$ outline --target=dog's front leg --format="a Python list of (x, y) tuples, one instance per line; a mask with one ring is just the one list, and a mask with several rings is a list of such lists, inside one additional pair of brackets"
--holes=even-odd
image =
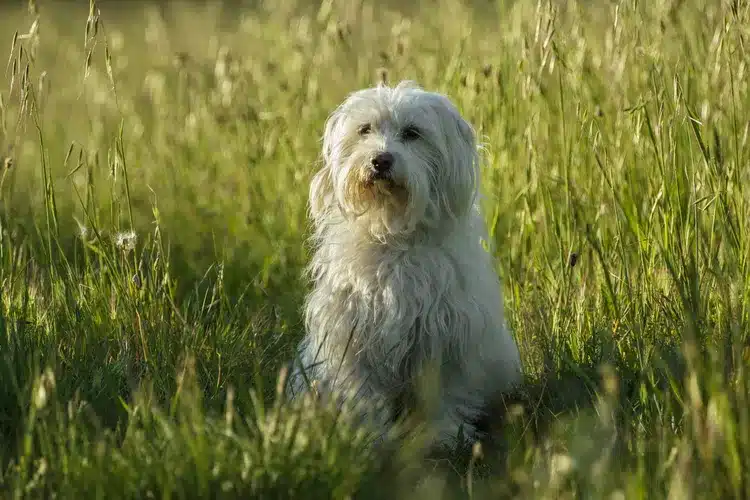
[(358, 363), (351, 365), (346, 377), (342, 376), (342, 371), (338, 372), (335, 385), (340, 388), (343, 405), (343, 411), (353, 412), (356, 423), (370, 427), (381, 441), (391, 429), (395, 416), (395, 403), (393, 395), (385, 389), (388, 385), (383, 383), (381, 375), (378, 370), (372, 367), (362, 359), (358, 359)]
[(481, 416), (484, 403), (483, 398), (470, 390), (460, 383), (450, 383), (441, 389), (441, 395), (436, 414), (431, 431), (435, 434), (434, 442), (440, 448), (446, 447), (453, 450), (462, 445), (471, 444), (482, 437), (474, 424)]

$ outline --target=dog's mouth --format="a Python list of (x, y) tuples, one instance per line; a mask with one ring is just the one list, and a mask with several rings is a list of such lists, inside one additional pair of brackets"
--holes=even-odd
[(352, 182), (348, 185), (347, 196), (353, 207), (353, 211), (362, 214), (372, 210), (385, 209), (390, 213), (396, 214), (404, 212), (409, 202), (409, 191), (406, 184), (407, 180), (400, 177), (390, 170), (380, 172), (373, 168), (356, 169), (356, 174), (350, 178)]
[(385, 188), (392, 188), (399, 187), (399, 185), (392, 176), (390, 172), (380, 172), (372, 170), (365, 176), (364, 183), (365, 187), (370, 188), (374, 187)]

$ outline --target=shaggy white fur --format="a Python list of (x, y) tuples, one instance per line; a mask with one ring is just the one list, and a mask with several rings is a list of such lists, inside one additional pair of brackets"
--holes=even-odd
[(474, 131), (445, 96), (423, 90), (407, 81), (393, 87), (380, 86), (353, 93), (333, 112), (325, 126), (322, 169), (314, 176), (310, 191), (310, 213), (314, 228), (314, 253), (308, 270), (314, 286), (305, 304), (306, 335), (299, 348), (299, 357), (289, 379), (288, 389), (293, 397), (308, 390), (310, 381), (316, 381), (320, 394), (338, 393), (343, 400), (364, 400), (381, 409), (374, 418), (385, 430), (418, 391), (418, 377), (431, 367), (436, 376), (434, 409), (427, 415), (437, 445), (457, 446), (460, 427), (468, 439), (480, 438), (473, 424), (491, 398), (518, 385), (523, 375), (517, 346), (505, 323), (499, 279), (482, 241), (486, 239), (486, 227), (478, 208), (479, 158)]

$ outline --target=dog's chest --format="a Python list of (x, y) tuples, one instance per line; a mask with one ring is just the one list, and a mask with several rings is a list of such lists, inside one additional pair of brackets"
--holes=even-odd
[(347, 271), (339, 299), (346, 303), (346, 310), (359, 330), (377, 329), (380, 336), (390, 334), (401, 337), (418, 334), (432, 323), (445, 325), (458, 319), (455, 311), (457, 303), (462, 301), (462, 286), (457, 272), (455, 260), (442, 253), (416, 248), (407, 252), (387, 253), (368, 260), (353, 263)]

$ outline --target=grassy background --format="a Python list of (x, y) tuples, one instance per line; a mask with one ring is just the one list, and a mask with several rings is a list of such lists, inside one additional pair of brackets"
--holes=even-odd
[[(0, 114), (0, 492), (8, 498), (332, 498), (393, 496), (411, 498), (737, 498), (750, 496), (749, 265), (749, 119), (750, 5), (741, 0), (475, 2), (470, 5), (448, 0), (390, 9), (380, 2), (281, 0), (243, 8), (198, 4), (103, 3), (98, 9), (52, 2), (0, 8), (0, 30), (9, 55)], [(325, 408), (279, 404), (276, 377), (301, 333), (300, 308), (306, 285), (299, 276), (306, 257), (305, 202), (325, 117), (350, 91), (379, 81), (404, 78), (450, 95), (488, 144), (484, 201), (510, 321), (522, 350), (528, 382), (520, 407), (498, 413), (498, 447), (428, 460), (409, 446), (387, 457), (364, 448), (365, 431)]]

